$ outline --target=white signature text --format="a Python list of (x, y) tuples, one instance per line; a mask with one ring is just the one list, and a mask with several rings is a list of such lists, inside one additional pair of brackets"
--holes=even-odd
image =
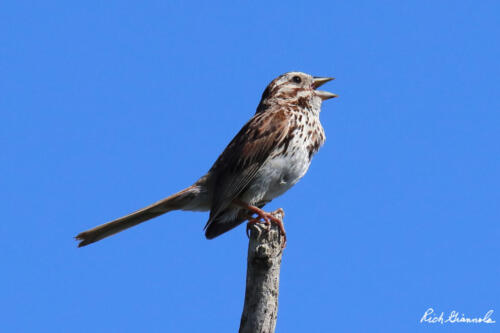
[(438, 323), (442, 324), (449, 323), (480, 323), (493, 324), (497, 322), (491, 318), (493, 314), (494, 310), (489, 310), (484, 316), (480, 317), (467, 317), (464, 313), (460, 314), (460, 313), (456, 311), (452, 311), (446, 316), (444, 312), (436, 313), (433, 308), (428, 308), (420, 319), (420, 323), (432, 323), (430, 324)]

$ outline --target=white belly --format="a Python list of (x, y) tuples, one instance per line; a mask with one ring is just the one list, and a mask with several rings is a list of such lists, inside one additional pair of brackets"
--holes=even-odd
[(279, 154), (276, 156), (268, 159), (257, 173), (252, 183), (243, 195), (243, 200), (252, 204), (260, 202), (268, 202), (283, 194), (295, 184), (304, 176), (310, 166), (309, 153), (304, 147), (293, 151), (289, 151), (287, 156)]
[(281, 149), (275, 150), (258, 171), (251, 183), (242, 195), (242, 200), (253, 205), (260, 203), (266, 203), (283, 194), (288, 190), (302, 178), (308, 170), (312, 157), (318, 150), (325, 140), (324, 133), (318, 118), (312, 118), (299, 114), (295, 115), (296, 124), (292, 139)]
[(310, 164), (306, 153), (303, 156), (299, 157), (274, 159), (268, 163), (266, 163), (264, 167), (273, 170), (274, 175), (271, 179), (264, 200), (271, 200), (283, 194), (299, 181), (306, 173)]

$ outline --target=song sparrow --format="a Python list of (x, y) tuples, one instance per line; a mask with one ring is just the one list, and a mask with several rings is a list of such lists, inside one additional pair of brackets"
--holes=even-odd
[(247, 122), (222, 153), (208, 172), (191, 186), (162, 200), (128, 215), (78, 234), (75, 239), (80, 240), (79, 247), (90, 244), (172, 210), (211, 211), (205, 227), (206, 238), (212, 239), (230, 230), (248, 219), (252, 223), (260, 221), (278, 223), (284, 237), (285, 233), (281, 221), (261, 209), (264, 205), (285, 192), (304, 176), (314, 155), (325, 141), (325, 136), (319, 118), (322, 101), (338, 96), (329, 92), (316, 90), (319, 86), (333, 79), (312, 76), (299, 72), (289, 72), (278, 77), (269, 84), (263, 93), (255, 115)]

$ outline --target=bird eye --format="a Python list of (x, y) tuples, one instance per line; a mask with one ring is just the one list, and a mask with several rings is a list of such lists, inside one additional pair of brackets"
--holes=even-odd
[(291, 79), (296, 83), (301, 83), (302, 80), (301, 79), (299, 76), (295, 76)]

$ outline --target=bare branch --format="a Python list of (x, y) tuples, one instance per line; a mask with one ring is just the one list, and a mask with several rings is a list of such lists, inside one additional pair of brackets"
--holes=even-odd
[[(239, 333), (274, 333), (276, 325), (278, 306), (280, 267), (282, 256), (282, 242), (284, 241), (280, 234), (279, 227), (273, 223), (268, 227), (262, 224), (252, 224), (250, 227), (250, 237), (248, 250), (246, 287), (244, 308), (241, 319)], [(283, 210), (277, 210), (271, 214), (282, 220), (284, 216)]]

